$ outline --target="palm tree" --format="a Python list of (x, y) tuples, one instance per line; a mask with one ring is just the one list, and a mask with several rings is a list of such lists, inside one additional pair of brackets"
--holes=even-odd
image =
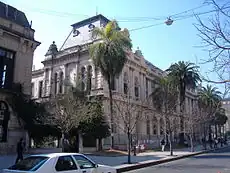
[(200, 91), (199, 92), (199, 106), (201, 110), (205, 113), (205, 116), (202, 116), (201, 114), (201, 119), (204, 125), (204, 136), (206, 136), (206, 132), (205, 128), (206, 124), (208, 125), (209, 129), (209, 139), (211, 139), (211, 125), (215, 116), (216, 112), (220, 109), (221, 103), (221, 92), (216, 89), (218, 88), (214, 87), (210, 86), (212, 85), (207, 85), (206, 87), (202, 87)]
[(178, 88), (179, 92), (180, 107), (181, 117), (180, 121), (182, 134), (181, 132), (180, 136), (180, 140), (179, 143), (182, 144), (184, 144), (184, 135), (183, 130), (184, 132), (184, 128), (183, 123), (184, 125), (183, 113), (185, 109), (184, 107), (185, 99), (186, 88), (191, 88), (196, 89), (194, 88), (198, 85), (196, 84), (201, 81), (201, 79), (199, 75), (198, 70), (199, 67), (197, 66), (193, 63), (181, 61), (177, 62), (179, 63), (175, 63), (170, 66), (166, 71), (170, 73), (168, 75), (174, 79), (174, 81)]
[(169, 76), (165, 77), (163, 77), (157, 80), (156, 79), (157, 85), (157, 87), (156, 87), (151, 95), (151, 96), (153, 103), (154, 106), (158, 112), (162, 115), (165, 120), (165, 124), (166, 134), (169, 138), (170, 150), (170, 155), (173, 155), (172, 140), (172, 133), (175, 132), (176, 124), (173, 124), (172, 118), (173, 120), (174, 118), (174, 112), (175, 114), (178, 98), (178, 92), (174, 84)]
[[(111, 130), (113, 134), (113, 100), (112, 91), (114, 88), (114, 83), (115, 77), (120, 75), (127, 60), (126, 53), (131, 49), (132, 45), (131, 41), (129, 37), (129, 34), (127, 29), (121, 31), (116, 21), (115, 20), (110, 22), (104, 27), (106, 28), (95, 28), (92, 32), (92, 38), (99, 37), (97, 38), (101, 39), (90, 46), (90, 55), (92, 59), (95, 66), (99, 68), (104, 78), (107, 82), (109, 91), (110, 108), (111, 124)], [(113, 138), (112, 136), (111, 146), (113, 149), (114, 145)]]
[(215, 127), (215, 134), (216, 138), (218, 135), (217, 131), (217, 127), (219, 127), (219, 131), (220, 137), (222, 136), (221, 131), (221, 127), (223, 127), (226, 122), (227, 122), (228, 118), (226, 115), (225, 110), (224, 108), (219, 108), (217, 112), (215, 114), (213, 120), (213, 124)]

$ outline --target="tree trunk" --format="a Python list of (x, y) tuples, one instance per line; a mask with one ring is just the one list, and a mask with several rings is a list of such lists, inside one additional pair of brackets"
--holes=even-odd
[(100, 137), (98, 140), (98, 151), (102, 151), (102, 147), (103, 149), (102, 144), (102, 139)]
[(79, 153), (79, 132), (77, 131), (75, 138), (75, 149), (76, 153)]
[(207, 149), (206, 140), (206, 126), (204, 122), (204, 149), (206, 150)]
[(64, 152), (65, 151), (64, 146), (64, 133), (62, 133), (61, 138), (61, 144), (62, 152)]
[(173, 156), (173, 152), (172, 139), (172, 134), (170, 131), (169, 138), (170, 152), (170, 156)]
[(215, 138), (219, 137), (218, 136), (217, 129), (217, 124), (215, 124)]
[(128, 164), (131, 164), (131, 137), (130, 132), (127, 133), (128, 139)]
[(217, 125), (219, 126), (219, 136), (220, 138), (222, 134), (221, 131), (221, 125)]
[(111, 148), (114, 148), (114, 127), (113, 112), (113, 99), (112, 90), (111, 86), (110, 79), (106, 82), (108, 82), (109, 95), (110, 109), (111, 123), (111, 134), (112, 132), (111, 137)]
[(192, 152), (194, 152), (193, 137), (193, 135), (191, 134), (189, 135), (190, 139), (191, 151)]
[(180, 115), (181, 113), (180, 118), (180, 125), (181, 133), (179, 135), (179, 145), (184, 145), (184, 139), (185, 141), (184, 136), (184, 116), (183, 118), (184, 114), (184, 100), (182, 96), (180, 98)]

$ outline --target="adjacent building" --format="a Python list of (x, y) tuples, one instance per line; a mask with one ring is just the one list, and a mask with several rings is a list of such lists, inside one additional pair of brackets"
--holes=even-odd
[(33, 61), (33, 53), (36, 48), (40, 43), (34, 39), (34, 34), (35, 30), (33, 30), (24, 13), (9, 5), (0, 2), (0, 154), (3, 153), (16, 152), (16, 147), (17, 141), (22, 137), (26, 138), (26, 132), (18, 122), (18, 118), (12, 107), (9, 102), (13, 90), (15, 85), (19, 83), (23, 85), (23, 93), (27, 94), (31, 94), (31, 82), (32, 72), (31, 72)]
[[(109, 115), (109, 96), (107, 83), (103, 78), (99, 69), (94, 66), (91, 59), (90, 60), (88, 49), (90, 44), (91, 44), (98, 39), (91, 39), (91, 32), (94, 27), (104, 27), (110, 20), (100, 14), (95, 16), (73, 24), (70, 32), (60, 48), (58, 49), (53, 41), (46, 54), (43, 62), (44, 68), (32, 71), (32, 98), (40, 101), (49, 99), (53, 95), (66, 92), (66, 83), (75, 81), (81, 74), (81, 78), (86, 85), (90, 88), (90, 95), (102, 95), (103, 97), (104, 111), (105, 115)], [(144, 58), (140, 49), (139, 48), (133, 52), (131, 51), (127, 52), (128, 61), (119, 77), (115, 78), (113, 89), (113, 94), (115, 99), (118, 99), (119, 94), (127, 94), (129, 88), (130, 90), (130, 96), (132, 100), (138, 104), (147, 100), (152, 91), (154, 90), (155, 84), (154, 80), (158, 77), (164, 75), (164, 71), (158, 68)], [(139, 143), (147, 143), (155, 146), (159, 144), (159, 140), (163, 137), (164, 133), (162, 129), (164, 122), (163, 118), (154, 111), (149, 111), (143, 114), (148, 117), (145, 121), (139, 122), (135, 130), (135, 137), (138, 138)], [(126, 135), (118, 128), (114, 127), (113, 132), (115, 146), (122, 147), (126, 147), (127, 141)], [(194, 105), (196, 100), (196, 91), (187, 90), (186, 106), (187, 104), (186, 110), (192, 112), (192, 105)], [(104, 146), (110, 146), (110, 140), (108, 139), (104, 139)], [(118, 114), (120, 112), (114, 108), (114, 114)], [(90, 82), (86, 83), (88, 77), (90, 78)], [(149, 109), (155, 110), (150, 105)]]
[(227, 99), (222, 100), (222, 108), (226, 109), (225, 110), (225, 113), (228, 118), (227, 123), (225, 125), (225, 131), (228, 132), (230, 131), (230, 98), (225, 98)]

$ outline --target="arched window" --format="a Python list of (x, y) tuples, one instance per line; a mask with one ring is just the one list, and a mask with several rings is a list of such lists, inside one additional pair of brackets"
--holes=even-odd
[(152, 127), (153, 135), (157, 135), (158, 134), (158, 130), (157, 123), (158, 125), (157, 121), (157, 118), (155, 117), (153, 117), (152, 122)]
[(90, 64), (87, 68), (87, 90), (90, 91), (92, 86), (92, 67)]
[(128, 94), (128, 75), (126, 71), (124, 74), (124, 79), (123, 84), (124, 82), (123, 88), (124, 94)]
[(139, 98), (139, 84), (138, 77), (135, 77), (134, 82), (135, 87), (134, 85), (135, 98), (137, 98), (135, 99)]
[(111, 88), (112, 90), (116, 90), (116, 80), (115, 76), (112, 76), (111, 79)]
[(58, 75), (59, 74), (55, 73), (54, 78), (54, 94), (57, 94), (57, 90), (58, 80)]
[(81, 89), (84, 90), (85, 90), (85, 71), (86, 73), (85, 67), (82, 67), (81, 70)]
[(10, 118), (10, 114), (8, 104), (4, 101), (0, 101), (0, 119), (2, 122), (2, 124), (0, 126), (1, 130), (0, 132), (0, 136), (1, 142), (7, 142), (8, 130), (8, 125)]
[(64, 76), (63, 72), (60, 72), (59, 80), (60, 78), (59, 83), (59, 92), (60, 94), (63, 93), (63, 82), (64, 78), (63, 80)]
[(149, 135), (150, 135), (150, 119), (148, 115), (146, 115), (146, 134)]

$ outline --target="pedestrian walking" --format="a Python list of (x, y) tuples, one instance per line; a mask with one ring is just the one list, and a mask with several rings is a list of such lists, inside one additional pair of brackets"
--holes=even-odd
[(23, 155), (24, 145), (23, 138), (21, 138), (17, 144), (17, 154), (16, 163), (17, 163), (21, 160), (23, 160)]
[(165, 142), (164, 137), (161, 141), (162, 152), (164, 152), (165, 148)]

